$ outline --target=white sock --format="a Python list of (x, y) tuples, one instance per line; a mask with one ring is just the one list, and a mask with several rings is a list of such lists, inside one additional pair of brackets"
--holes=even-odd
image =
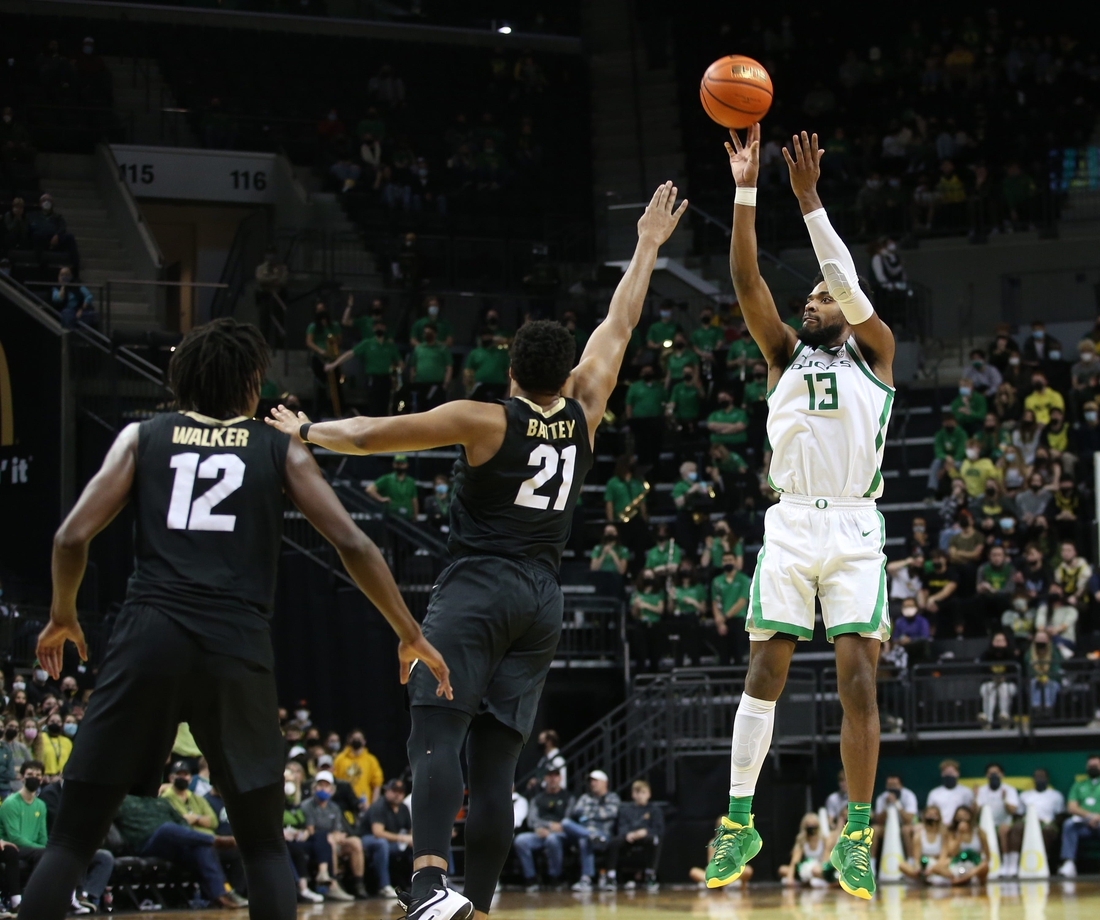
[(1006, 874), (1010, 877), (1015, 877), (1018, 873), (1020, 853), (1016, 852), (1010, 852), (1006, 854), (1005, 864)]
[(736, 712), (731, 753), (731, 775), (730, 796), (750, 796), (754, 794), (756, 782), (760, 773), (772, 739), (776, 702), (756, 699), (744, 692)]

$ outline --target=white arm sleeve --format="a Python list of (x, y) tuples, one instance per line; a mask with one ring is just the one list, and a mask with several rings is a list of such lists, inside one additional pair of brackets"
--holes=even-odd
[(869, 299), (859, 286), (858, 276), (852, 255), (832, 226), (823, 207), (804, 215), (804, 218), (821, 271), (830, 294), (840, 305), (842, 312), (849, 324), (857, 325), (866, 321), (873, 315), (874, 309)]

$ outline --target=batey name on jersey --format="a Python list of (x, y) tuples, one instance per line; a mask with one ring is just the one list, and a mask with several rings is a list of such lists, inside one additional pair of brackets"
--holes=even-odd
[(172, 444), (201, 446), (234, 447), (244, 448), (248, 446), (249, 430), (243, 427), (214, 428), (183, 426), (174, 426), (172, 433)]
[(526, 433), (527, 437), (535, 437), (545, 440), (572, 439), (576, 422), (572, 420), (565, 420), (548, 424), (535, 419), (529, 419)]

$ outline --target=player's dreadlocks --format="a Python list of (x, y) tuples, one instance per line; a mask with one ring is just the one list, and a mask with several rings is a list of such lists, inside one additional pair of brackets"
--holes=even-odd
[(220, 318), (192, 330), (175, 350), (168, 367), (168, 383), (176, 397), (180, 409), (194, 411), (218, 419), (225, 419), (247, 412), (268, 366), (269, 350), (263, 337), (256, 325), (241, 323), (231, 318)]
[(517, 332), (510, 349), (511, 373), (518, 385), (528, 392), (551, 395), (559, 392), (573, 370), (576, 347), (575, 337), (560, 323), (550, 320), (539, 320), (526, 323)]

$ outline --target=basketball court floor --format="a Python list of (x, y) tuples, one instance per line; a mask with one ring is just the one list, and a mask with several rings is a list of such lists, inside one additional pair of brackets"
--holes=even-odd
[[(592, 895), (501, 893), (490, 916), (496, 920), (673, 920), (677, 917), (722, 920), (844, 920), (867, 917), (877, 920), (1093, 920), (1100, 917), (1100, 877), (1072, 882), (991, 883), (983, 888), (915, 888), (884, 884), (873, 902), (860, 901), (837, 890), (786, 890), (774, 885), (757, 885), (742, 893), (738, 886), (709, 892), (691, 888), (665, 889), (653, 895), (642, 892)], [(298, 917), (313, 920), (402, 920), (404, 915), (395, 901), (372, 900), (362, 902), (301, 907)], [(243, 916), (220, 910), (172, 914), (197, 920)], [(128, 914), (133, 917), (164, 917), (166, 913)]]

